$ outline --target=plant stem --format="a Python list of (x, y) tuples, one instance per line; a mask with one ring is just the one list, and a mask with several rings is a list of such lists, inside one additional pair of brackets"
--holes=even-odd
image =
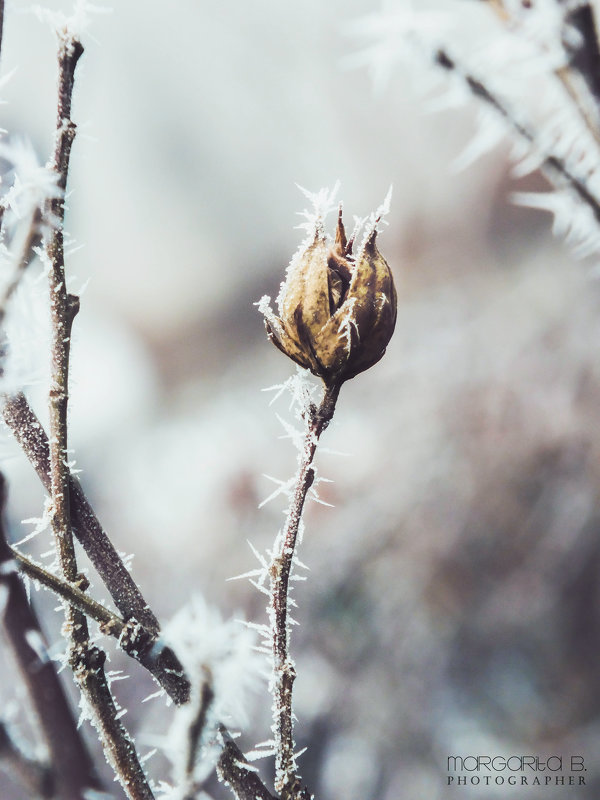
[[(75, 68), (83, 50), (82, 44), (66, 31), (59, 32), (59, 73), (58, 112), (55, 151), (49, 167), (56, 175), (61, 195), (47, 201), (45, 212), (47, 222), (53, 226), (46, 244), (46, 252), (50, 266), (49, 277), (52, 332), (52, 369), (49, 399), (50, 423), (50, 488), (52, 504), (51, 520), (62, 577), (69, 583), (77, 584), (81, 579), (78, 573), (70, 516), (70, 469), (68, 461), (68, 442), (67, 423), (69, 360), (72, 323), (79, 307), (79, 299), (66, 291), (63, 231), (65, 209), (64, 203), (71, 149), (75, 134), (75, 126), (70, 117)], [(125, 792), (131, 800), (154, 800), (133, 744), (121, 722), (104, 673), (105, 652), (90, 644), (86, 617), (76, 606), (66, 605), (64, 633), (69, 638), (68, 659), (76, 682), (82, 693), (90, 720), (97, 730), (106, 756)]]
[(10, 554), (14, 559), (20, 571), (64, 599), (72, 606), (99, 623), (103, 633), (110, 635), (117, 639), (122, 650), (137, 661), (149, 671), (177, 705), (181, 705), (182, 681), (174, 682), (173, 671), (179, 664), (171, 648), (136, 621), (126, 621), (95, 600), (80, 588), (82, 580), (77, 584), (70, 583), (47, 570), (14, 548), (10, 548)]
[(270, 579), (270, 604), (269, 611), (272, 634), (273, 674), (273, 725), (276, 753), (276, 772), (275, 787), (284, 800), (304, 796), (297, 776), (294, 751), (292, 693), (296, 673), (289, 650), (290, 626), (288, 617), (289, 585), (299, 527), (307, 494), (314, 480), (313, 462), (319, 439), (333, 417), (340, 384), (326, 386), (319, 407), (311, 406), (307, 413), (307, 428), (291, 503), (287, 513), (285, 526), (277, 540), (269, 569)]
[(224, 745), (222, 753), (217, 764), (217, 772), (219, 779), (229, 787), (238, 800), (279, 800), (268, 791), (255, 772), (250, 768), (246, 759), (241, 751), (224, 726), (220, 726), (220, 734)]

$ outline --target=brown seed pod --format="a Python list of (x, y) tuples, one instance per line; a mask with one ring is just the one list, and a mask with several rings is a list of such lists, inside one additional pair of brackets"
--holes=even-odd
[(314, 238), (310, 238), (291, 263), (277, 301), (279, 316), (275, 315), (269, 306), (270, 298), (264, 297), (258, 305), (264, 315), (268, 336), (275, 345), (298, 364), (322, 378), (327, 385), (340, 384), (372, 366), (383, 357), (395, 327), (397, 298), (393, 278), (389, 267), (376, 246), (376, 219), (370, 224), (358, 254), (352, 255), (353, 240), (347, 240), (340, 209), (334, 243), (327, 237), (320, 224), (315, 225)]

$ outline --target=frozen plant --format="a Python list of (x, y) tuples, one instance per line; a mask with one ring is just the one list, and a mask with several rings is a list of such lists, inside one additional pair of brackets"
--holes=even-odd
[[(267, 643), (272, 655), (273, 731), (273, 748), (276, 758), (275, 788), (283, 798), (309, 798), (310, 794), (300, 783), (294, 750), (292, 697), (295, 669), (290, 652), (289, 592), (305, 500), (315, 480), (313, 462), (320, 437), (333, 417), (340, 389), (344, 382), (372, 366), (381, 359), (394, 330), (396, 319), (396, 291), (389, 266), (376, 247), (377, 226), (389, 208), (390, 192), (381, 207), (364, 224), (359, 220), (350, 239), (346, 235), (340, 205), (334, 240), (325, 233), (324, 221), (333, 204), (333, 194), (324, 189), (315, 195), (307, 194), (314, 208), (305, 213), (307, 236), (289, 266), (277, 300), (279, 317), (271, 309), (269, 296), (262, 297), (257, 306), (264, 316), (267, 333), (274, 345), (299, 365), (322, 379), (323, 391), (319, 404), (315, 403), (302, 377), (292, 385), (305, 432), (298, 440), (298, 471), (289, 489), (290, 501), (284, 526), (277, 536), (269, 562), (261, 576), (262, 581), (269, 581), (269, 594)], [(354, 255), (354, 242), (364, 225), (362, 241)]]
[(457, 160), (457, 166), (465, 166), (507, 137), (512, 142), (513, 172), (519, 178), (539, 169), (552, 185), (552, 191), (537, 193), (514, 193), (515, 202), (550, 211), (554, 216), (554, 232), (567, 238), (578, 256), (598, 255), (600, 248), (600, 52), (598, 37), (597, 4), (583, 0), (432, 0), (395, 0), (382, 11), (357, 22), (354, 32), (369, 43), (359, 60), (367, 64), (379, 81), (384, 81), (397, 62), (403, 61), (420, 78), (424, 93), (438, 92), (436, 108), (455, 107), (476, 100), (478, 111), (477, 132)]
[[(312, 796), (297, 774), (292, 695), (295, 670), (290, 650), (290, 594), (305, 501), (317, 484), (314, 460), (321, 435), (331, 421), (342, 384), (375, 364), (384, 354), (396, 322), (396, 294), (391, 272), (377, 245), (378, 226), (388, 210), (390, 197), (347, 238), (340, 206), (334, 238), (325, 232), (325, 217), (334, 207), (334, 191), (308, 195), (313, 208), (305, 214), (307, 237), (289, 267), (273, 312), (266, 296), (259, 302), (270, 340), (302, 369), (287, 384), (293, 392), (304, 431), (292, 435), (298, 446), (298, 472), (283, 488), (291, 498), (284, 526), (277, 535), (268, 561), (263, 558), (254, 583), (269, 596), (268, 625), (256, 627), (265, 635), (272, 666), (270, 688), (273, 710), (273, 739), (258, 753), (273, 752), (276, 758), (275, 795), (236, 743), (235, 728), (244, 727), (243, 697), (256, 675), (252, 630), (224, 620), (199, 599), (180, 612), (165, 632), (129, 570), (129, 562), (114, 547), (76, 478), (69, 442), (69, 381), (71, 330), (79, 309), (79, 297), (71, 291), (65, 263), (65, 205), (72, 147), (77, 130), (71, 112), (76, 70), (83, 52), (80, 35), (92, 6), (80, 0), (71, 17), (49, 15), (58, 35), (58, 93), (54, 149), (43, 168), (25, 144), (1, 144), (0, 155), (9, 165), (0, 196), (0, 320), (6, 340), (2, 354), (2, 419), (32, 464), (50, 497), (33, 534), (52, 531), (51, 566), (42, 566), (10, 542), (5, 526), (6, 484), (0, 472), (0, 596), (6, 633), (33, 707), (45, 749), (23, 746), (6, 720), (0, 719), (0, 756), (30, 796), (71, 800), (111, 797), (80, 729), (89, 721), (124, 794), (132, 800), (192, 800), (206, 796), (208, 780), (214, 772), (238, 800), (308, 800)], [(121, 650), (147, 670), (158, 685), (157, 695), (176, 705), (179, 711), (162, 751), (172, 759), (173, 771), (156, 785), (146, 773), (145, 762), (125, 724), (126, 709), (119, 706), (111, 686), (124, 675), (107, 669), (106, 637), (114, 637)], [(30, 266), (36, 258), (41, 262), (49, 320), (48, 344), (50, 367), (47, 396), (49, 431), (45, 431), (21, 388), (37, 377), (27, 364), (24, 327), (9, 315), (25, 306), (33, 285)], [(54, 658), (21, 578), (51, 591), (61, 601), (63, 652)], [(92, 596), (88, 580), (78, 561), (75, 540), (82, 546), (115, 603), (116, 613)], [(57, 675), (63, 669), (69, 670), (80, 693), (78, 720)], [(307, 369), (323, 382), (323, 395), (315, 401), (315, 387), (307, 382)], [(0, 45), (2, 40), (4, 3), (0, 0)]]

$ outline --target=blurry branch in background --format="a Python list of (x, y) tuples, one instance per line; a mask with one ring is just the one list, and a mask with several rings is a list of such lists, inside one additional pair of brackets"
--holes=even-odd
[(26, 754), (17, 743), (5, 723), (0, 720), (0, 762), (4, 767), (23, 788), (28, 791), (30, 798), (51, 798), (54, 793), (53, 783), (54, 777), (49, 767)]
[[(434, 63), (463, 81), (475, 98), (497, 113), (522, 140), (532, 147), (536, 146), (537, 136), (535, 131), (529, 128), (517, 118), (516, 114), (503, 104), (499, 97), (492, 93), (484, 83), (466, 70), (443, 49), (439, 49), (435, 55)], [(553, 155), (549, 154), (543, 157), (541, 168), (547, 178), (558, 183), (563, 180), (592, 211), (596, 219), (600, 224), (600, 202), (588, 189), (586, 179), (575, 174), (564, 161)]]
[(4, 509), (6, 502), (6, 489), (4, 477), (0, 472), (0, 583), (5, 594), (3, 601), (3, 621), (6, 634), (30, 698), (50, 755), (50, 764), (39, 764), (25, 757), (17, 746), (11, 747), (8, 731), (2, 728), (3, 758), (12, 761), (17, 760), (16, 770), (19, 775), (29, 775), (28, 787), (36, 796), (49, 797), (76, 796), (87, 787), (99, 787), (99, 783), (89, 754), (77, 728), (77, 724), (57, 675), (54, 663), (49, 659), (45, 638), (34, 610), (29, 601), (10, 547), (7, 542), (4, 524)]
[[(30, 219), (29, 223), (26, 227), (25, 233), (18, 247), (17, 252), (13, 260), (13, 270), (11, 279), (7, 282), (2, 291), (0, 298), (0, 325), (2, 324), (6, 311), (7, 304), (17, 288), (21, 280), (22, 275), (31, 260), (33, 248), (39, 242), (40, 236), (40, 225), (42, 218), (40, 209), (35, 207), (30, 215)], [(0, 229), (2, 221), (4, 208), (0, 203)]]
[(456, 0), (418, 6), (398, 0), (383, 12), (364, 19), (356, 29), (359, 34), (372, 40), (362, 59), (372, 67), (387, 69), (391, 58), (407, 60), (412, 70), (427, 62), (446, 73), (451, 105), (474, 98), (480, 109), (477, 133), (456, 162), (465, 166), (493, 147), (508, 134), (513, 141), (514, 175), (520, 178), (539, 169), (553, 186), (555, 191), (514, 194), (514, 202), (549, 211), (555, 216), (555, 231), (571, 240), (577, 255), (584, 256), (600, 252), (600, 61), (596, 11), (593, 3), (550, 0), (543, 2), (510, 2), (506, 0), (486, 0), (474, 3)]

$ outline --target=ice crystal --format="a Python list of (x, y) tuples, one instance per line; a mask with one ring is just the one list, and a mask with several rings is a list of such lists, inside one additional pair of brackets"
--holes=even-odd
[(48, 198), (59, 197), (61, 193), (57, 185), (57, 175), (45, 166), (40, 165), (36, 152), (28, 140), (16, 137), (9, 141), (0, 141), (0, 157), (10, 164), (8, 172), (3, 176), (3, 183), (9, 183), (9, 189), (2, 194), (1, 202), (3, 207), (9, 212), (4, 224), (12, 228), (21, 220), (31, 216), (36, 210), (42, 208)]
[(210, 701), (206, 713), (204, 731), (195, 753), (194, 780), (201, 780), (209, 774), (220, 751), (216, 739), (217, 725), (220, 720), (229, 725), (245, 725), (248, 719), (247, 704), (249, 692), (253, 691), (258, 681), (258, 658), (254, 650), (255, 636), (252, 630), (235, 619), (223, 620), (217, 611), (197, 596), (175, 616), (166, 629), (165, 636), (181, 660), (191, 680), (193, 692), (190, 702), (178, 710), (165, 744), (166, 752), (173, 764), (177, 787), (181, 787), (186, 781), (185, 755), (189, 750), (190, 731), (203, 701), (201, 687), (207, 682), (210, 689)]
[[(539, 167), (555, 186), (560, 196), (545, 201), (545, 207), (555, 215), (555, 234), (566, 236), (578, 255), (598, 254), (600, 250), (600, 118), (595, 100), (588, 88), (589, 76), (579, 72), (575, 57), (586, 42), (570, 20), (577, 5), (548, 0), (527, 4), (512, 0), (502, 3), (503, 13), (494, 15), (491, 4), (474, 3), (463, 0), (428, 0), (420, 3), (397, 0), (380, 13), (362, 19), (353, 31), (371, 43), (357, 60), (368, 64), (379, 76), (393, 69), (395, 62), (402, 61), (414, 71), (416, 62), (446, 76), (448, 89), (436, 100), (437, 108), (477, 101), (480, 107), (475, 135), (455, 161), (455, 168), (466, 167), (507, 137), (517, 144), (512, 151), (516, 160), (515, 175), (523, 175)], [(431, 92), (432, 79), (423, 80), (423, 92)]]

